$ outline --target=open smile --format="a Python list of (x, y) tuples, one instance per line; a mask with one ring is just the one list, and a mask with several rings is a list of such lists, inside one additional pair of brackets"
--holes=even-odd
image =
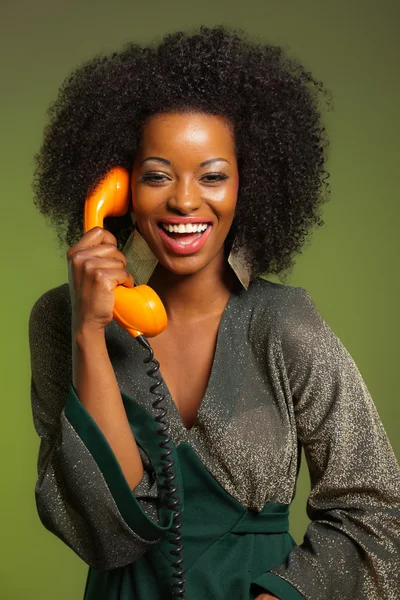
[(162, 220), (158, 222), (158, 231), (163, 242), (168, 249), (179, 255), (193, 254), (202, 248), (207, 240), (211, 232), (213, 226), (211, 221), (197, 217), (180, 218), (176, 217)]

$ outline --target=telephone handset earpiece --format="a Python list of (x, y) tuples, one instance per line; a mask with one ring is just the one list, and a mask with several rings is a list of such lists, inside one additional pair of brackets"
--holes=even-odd
[[(171, 584), (173, 597), (185, 600), (185, 582), (182, 553), (183, 549), (180, 517), (181, 513), (179, 496), (175, 480), (174, 463), (169, 445), (171, 441), (169, 424), (166, 419), (167, 410), (164, 404), (165, 395), (157, 388), (163, 383), (159, 371), (159, 364), (146, 337), (152, 337), (162, 332), (167, 326), (167, 315), (161, 300), (154, 290), (145, 284), (129, 288), (119, 285), (114, 288), (115, 300), (113, 316), (119, 325), (131, 334), (148, 353), (143, 363), (154, 363), (147, 372), (153, 381), (149, 391), (156, 397), (151, 406), (161, 412), (153, 419), (162, 426), (156, 431), (162, 438), (159, 442), (159, 447), (166, 451), (161, 457), (165, 464), (161, 468), (164, 481), (166, 505), (173, 513), (172, 525), (169, 530), (173, 537), (169, 540), (173, 547), (169, 552), (173, 557), (171, 564), (174, 580)], [(130, 207), (129, 174), (127, 170), (121, 167), (115, 167), (109, 171), (104, 180), (86, 200), (84, 210), (84, 233), (97, 226), (103, 227), (105, 216), (122, 216), (127, 213)]]
[[(152, 337), (160, 333), (167, 327), (167, 317), (165, 309), (159, 297), (153, 289), (146, 285), (140, 285), (130, 289), (120, 284), (114, 288), (115, 300), (113, 316), (117, 323), (134, 337), (141, 335)], [(97, 226), (103, 227), (104, 218), (108, 216), (122, 216), (127, 213), (130, 207), (129, 180), (129, 174), (127, 170), (121, 167), (115, 167), (109, 171), (104, 180), (86, 200), (84, 210), (84, 233)]]

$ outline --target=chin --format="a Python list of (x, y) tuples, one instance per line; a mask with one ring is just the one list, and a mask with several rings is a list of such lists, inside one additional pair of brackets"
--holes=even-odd
[(160, 261), (163, 265), (165, 269), (177, 275), (182, 275), (182, 276), (194, 274), (202, 270), (210, 264), (213, 259), (208, 260), (201, 260), (198, 258), (186, 256), (184, 259), (175, 258), (164, 263), (164, 261)]

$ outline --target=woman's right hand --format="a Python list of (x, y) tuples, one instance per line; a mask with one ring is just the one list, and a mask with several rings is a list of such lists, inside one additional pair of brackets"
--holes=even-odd
[(100, 227), (94, 227), (83, 235), (81, 239), (67, 251), (68, 275), (72, 309), (72, 321), (75, 334), (88, 325), (95, 329), (104, 329), (113, 318), (113, 312), (115, 300), (113, 290), (117, 285), (122, 284), (128, 287), (134, 287), (133, 276), (125, 269), (127, 262), (125, 256), (118, 250), (116, 238), (112, 233)]

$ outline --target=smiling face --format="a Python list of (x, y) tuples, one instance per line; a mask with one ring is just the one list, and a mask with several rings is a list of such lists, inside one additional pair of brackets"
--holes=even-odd
[(168, 270), (181, 275), (194, 273), (211, 264), (222, 264), (224, 253), (224, 242), (232, 223), (235, 211), (239, 181), (233, 133), (229, 123), (223, 117), (197, 113), (165, 113), (152, 116), (144, 127), (140, 150), (135, 158), (131, 179), (132, 203), (138, 228), (159, 261)]

